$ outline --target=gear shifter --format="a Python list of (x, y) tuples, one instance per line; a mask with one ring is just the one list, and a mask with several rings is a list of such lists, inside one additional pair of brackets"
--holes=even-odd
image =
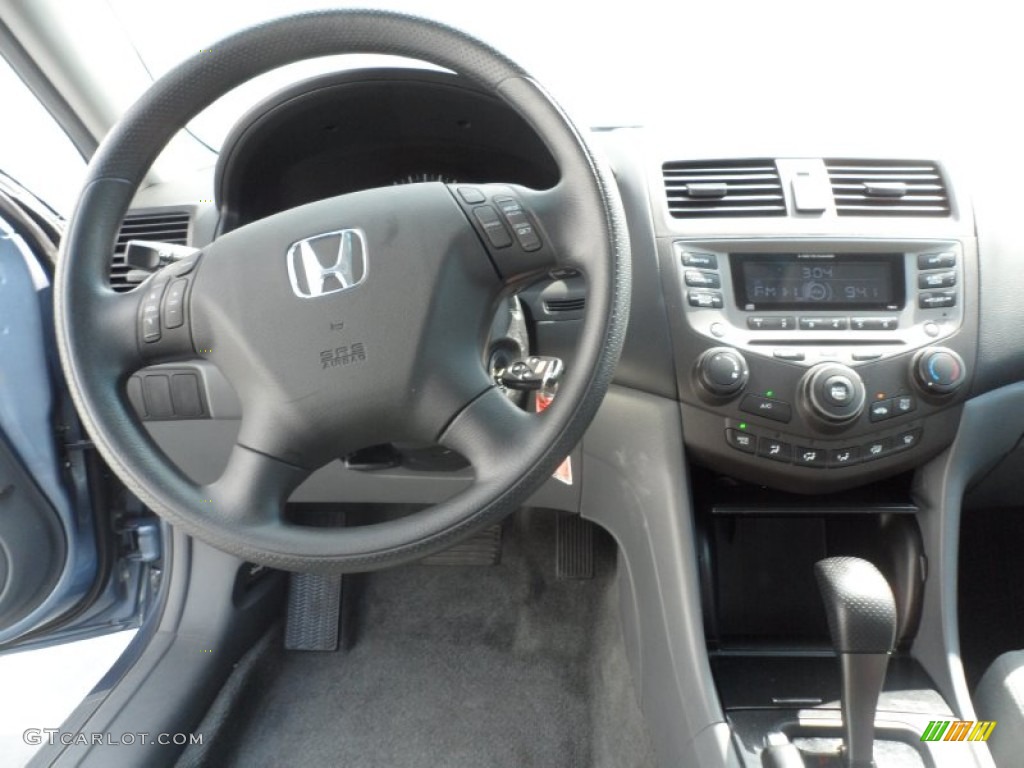
[(842, 711), (845, 763), (850, 768), (871, 768), (873, 764), (874, 721), (878, 699), (884, 682), (889, 657), (895, 641), (897, 618), (895, 603), (889, 584), (876, 567), (866, 560), (852, 557), (833, 557), (816, 562), (815, 571), (826, 610), (832, 642), (840, 660), (842, 680)]

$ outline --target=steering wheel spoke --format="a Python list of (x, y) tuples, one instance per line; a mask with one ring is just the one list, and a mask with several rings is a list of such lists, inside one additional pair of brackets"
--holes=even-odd
[(515, 460), (522, 446), (531, 440), (543, 417), (523, 411), (497, 388), (490, 388), (463, 408), (454, 418), (440, 437), (440, 443), (445, 447), (458, 452), (471, 463), (479, 481), (499, 475), (510, 462)]
[(549, 189), (537, 190), (513, 184), (449, 185), (452, 193), (478, 234), (500, 276), (507, 282), (519, 282), (541, 273), (563, 269), (585, 269), (599, 250), (593, 240), (594, 234), (578, 228), (578, 201), (564, 182)]
[(91, 356), (107, 365), (110, 373), (119, 376), (128, 375), (147, 365), (194, 357), (188, 306), (191, 273), (198, 255), (188, 262), (172, 265), (154, 274), (132, 291), (125, 293), (117, 293), (104, 286), (97, 286), (86, 295), (91, 308), (89, 313), (94, 319), (85, 338), (93, 347)]
[(232, 524), (263, 527), (281, 524), (285, 502), (292, 491), (309, 476), (310, 470), (280, 460), (236, 443), (224, 471), (216, 481), (199, 489), (199, 513)]

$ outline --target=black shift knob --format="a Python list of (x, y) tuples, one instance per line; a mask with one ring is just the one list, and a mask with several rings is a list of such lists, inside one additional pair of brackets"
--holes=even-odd
[(884, 576), (868, 561), (851, 557), (833, 557), (815, 563), (815, 571), (826, 610), (833, 645), (839, 656), (842, 679), (843, 761), (847, 768), (873, 768), (874, 727), (877, 703), (883, 687), (890, 653), (893, 649), (896, 634), (897, 614), (892, 591)]
[(897, 617), (895, 602), (888, 582), (875, 566), (865, 560), (852, 557), (831, 557), (815, 563), (815, 572), (826, 610), (833, 646), (838, 653), (888, 653), (892, 651), (895, 640)]

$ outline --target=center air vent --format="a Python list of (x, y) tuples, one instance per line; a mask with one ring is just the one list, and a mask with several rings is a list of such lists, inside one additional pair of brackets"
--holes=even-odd
[(837, 214), (841, 216), (949, 216), (951, 212), (948, 194), (941, 172), (935, 163), (926, 161), (829, 159), (825, 161), (835, 200)]
[(663, 175), (670, 214), (675, 218), (696, 218), (782, 216), (786, 215), (786, 205), (779, 174), (774, 161), (769, 159), (689, 162), (668, 162), (663, 165)]
[(127, 292), (137, 285), (127, 280), (129, 270), (124, 260), (124, 253), (127, 242), (131, 240), (146, 240), (172, 244), (187, 245), (191, 213), (176, 209), (164, 211), (152, 211), (144, 213), (128, 213), (125, 217), (118, 235), (112, 262), (110, 277), (112, 288), (118, 292)]

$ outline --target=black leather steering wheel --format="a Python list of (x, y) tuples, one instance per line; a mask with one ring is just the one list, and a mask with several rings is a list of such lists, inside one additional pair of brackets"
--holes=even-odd
[[(63, 366), (82, 419), (108, 465), (151, 509), (196, 537), (248, 561), (298, 571), (353, 571), (389, 567), (439, 550), (510, 513), (543, 482), (582, 436), (606, 392), (623, 344), (630, 293), (629, 245), (616, 188), (564, 113), (521, 69), (492, 49), (454, 29), (418, 18), (384, 12), (330, 11), (292, 16), (241, 31), (188, 60), (161, 78), (119, 122), (98, 149), (64, 239), (56, 277), (57, 334)], [(474, 185), (475, 194), (439, 182), (356, 192), (288, 210), (225, 234), (192, 258), (168, 265), (131, 293), (113, 293), (106, 274), (118, 227), (146, 172), (172, 135), (215, 99), (258, 74), (302, 59), (344, 53), (393, 54), (439, 64), (477, 82), (516, 109), (544, 140), (562, 173), (558, 185), (542, 192), (512, 185)], [(289, 495), (314, 469), (357, 448), (390, 441), (438, 442), (463, 454), (474, 467), (475, 482), (450, 500), (397, 520), (350, 528), (311, 528), (288, 523), (282, 511)], [(482, 361), (482, 348), (497, 301), (525, 279), (557, 267), (575, 267), (586, 277), (587, 300), (578, 351), (552, 406), (540, 415), (522, 412), (497, 390)], [(150, 439), (126, 400), (127, 376), (148, 363), (199, 357), (214, 362), (238, 392), (244, 412), (240, 432), (224, 473), (212, 485), (198, 486), (182, 474)], [(530, 225), (540, 244), (516, 237), (515, 223)], [(502, 219), (517, 203), (524, 218)]]

